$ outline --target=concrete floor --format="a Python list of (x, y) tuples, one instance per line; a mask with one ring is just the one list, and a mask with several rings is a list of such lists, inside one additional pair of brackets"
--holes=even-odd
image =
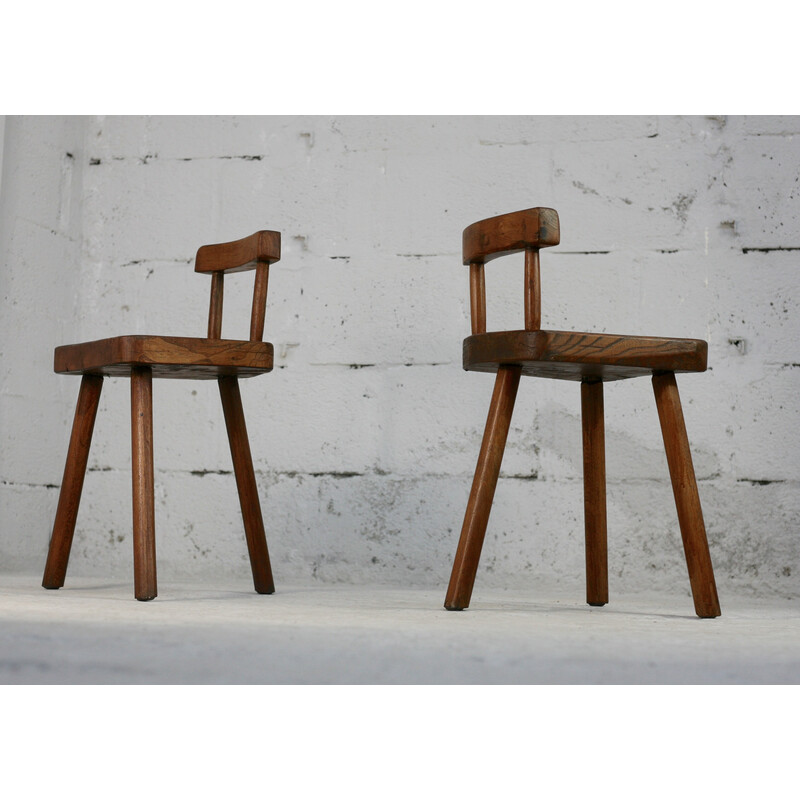
[(246, 583), (161, 583), (159, 598), (146, 604), (132, 599), (132, 582), (74, 578), (59, 592), (41, 589), (39, 575), (0, 575), (0, 681), (4, 684), (604, 684), (800, 684), (800, 603), (796, 601), (722, 597), (723, 616), (713, 621), (695, 618), (689, 597), (663, 593), (617, 597), (605, 608), (590, 608), (563, 590), (507, 591), (476, 589), (470, 610), (449, 613), (442, 608), (444, 590), (335, 585), (283, 586), (273, 596), (257, 596)]

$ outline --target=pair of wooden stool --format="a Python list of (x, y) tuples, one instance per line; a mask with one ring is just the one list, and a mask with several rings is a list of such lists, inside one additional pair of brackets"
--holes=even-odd
[[(541, 330), (539, 249), (560, 243), (558, 214), (550, 208), (533, 208), (484, 220), (467, 227), (463, 235), (463, 262), (469, 265), (472, 335), (463, 341), (463, 369), (496, 373), (494, 391), (445, 603), (447, 609), (460, 610), (469, 604), (521, 375), (571, 380), (581, 383), (583, 441), (587, 603), (604, 606), (608, 599), (603, 382), (651, 374), (678, 515), (696, 613), (701, 617), (719, 617), (720, 609), (675, 374), (706, 370), (707, 342), (697, 340)], [(269, 372), (273, 366), (273, 346), (262, 341), (270, 264), (280, 260), (280, 233), (261, 231), (235, 242), (203, 246), (197, 252), (194, 271), (212, 274), (207, 338), (124, 336), (55, 348), (55, 372), (83, 375), (43, 582), (45, 588), (58, 589), (64, 582), (103, 379), (107, 376), (131, 378), (131, 395), (134, 570), (135, 598), (148, 601), (157, 595), (152, 434), (152, 378), (214, 379), (218, 381), (237, 483), (255, 589), (260, 593), (273, 593), (274, 585), (237, 379)], [(486, 333), (484, 264), (500, 255), (525, 253), (524, 286), (525, 330)], [(224, 274), (256, 268), (249, 341), (221, 339)]]

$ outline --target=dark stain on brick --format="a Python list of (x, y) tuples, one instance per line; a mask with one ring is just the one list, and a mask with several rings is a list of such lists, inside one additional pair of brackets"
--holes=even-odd
[(216, 475), (231, 475), (233, 471), (229, 470), (220, 469), (222, 470), (196, 470), (190, 471), (190, 474), (197, 477), (204, 477), (209, 474)]
[(738, 350), (740, 354), (744, 355), (747, 351), (747, 341), (743, 338), (729, 338), (728, 341), (729, 345), (733, 346)]
[(552, 255), (608, 255), (612, 251), (553, 251)]
[(779, 246), (777, 247), (746, 247), (742, 248), (742, 253), (746, 254), (752, 252), (768, 253), (773, 252), (787, 252), (800, 251), (800, 246), (786, 246), (788, 247)]

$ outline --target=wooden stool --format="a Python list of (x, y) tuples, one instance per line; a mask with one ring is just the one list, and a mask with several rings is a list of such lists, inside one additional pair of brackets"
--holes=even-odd
[[(497, 374), (487, 422), (444, 606), (451, 611), (467, 608), (469, 604), (521, 375), (581, 381), (587, 596), (589, 605), (602, 606), (608, 602), (608, 587), (603, 382), (651, 375), (678, 515), (696, 613), (700, 617), (716, 617), (721, 614), (675, 373), (706, 371), (707, 343), (703, 340), (614, 335), (541, 330), (539, 249), (560, 243), (559, 219), (555, 209), (533, 208), (484, 220), (468, 226), (463, 232), (463, 264), (469, 265), (472, 333), (463, 343), (463, 369)], [(525, 253), (524, 301), (525, 330), (486, 333), (484, 264), (494, 258), (521, 251)]]
[[(238, 383), (238, 379), (268, 372), (273, 368), (273, 344), (262, 341), (270, 264), (280, 260), (280, 232), (261, 231), (238, 241), (201, 247), (196, 254), (195, 272), (211, 273), (211, 293), (207, 338), (192, 338), (132, 335), (57, 347), (54, 358), (54, 372), (83, 375), (43, 581), (44, 588), (57, 589), (64, 584), (97, 409), (104, 377), (130, 377), (131, 388), (134, 579), (136, 599), (146, 601), (157, 596), (154, 501), (152, 398), (152, 378), (214, 379), (218, 381), (242, 513), (255, 590), (264, 595), (275, 591)], [(249, 341), (221, 339), (224, 274), (256, 268)]]

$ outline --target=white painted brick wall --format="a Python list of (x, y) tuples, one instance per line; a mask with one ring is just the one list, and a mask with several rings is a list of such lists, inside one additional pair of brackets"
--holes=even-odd
[[(191, 271), (196, 247), (270, 228), (283, 232), (283, 258), (271, 273), (266, 332), (282, 369), (244, 384), (242, 391), (277, 583), (299, 578), (352, 582), (405, 582), (446, 587), (492, 388), (491, 377), (461, 371), (461, 341), (469, 332), (466, 270), (460, 263), (461, 230), (480, 218), (537, 205), (559, 210), (563, 244), (542, 254), (544, 327), (707, 338), (710, 371), (679, 379), (721, 597), (734, 590), (800, 596), (800, 366), (800, 147), (800, 117), (148, 118), (8, 118), (1, 138), (0, 225), (2, 312), (0, 343), (0, 570), (43, 569), (79, 380), (52, 374), (52, 349), (58, 344), (126, 333), (205, 334), (209, 280)], [(553, 579), (583, 589), (580, 405), (577, 384), (527, 380), (522, 383), (477, 585), (521, 585)], [(154, 385), (159, 578), (250, 574), (216, 384), (159, 381)], [(657, 585), (688, 593), (688, 583), (650, 382), (644, 379), (606, 386), (611, 592)], [(69, 573), (131, 577), (129, 396), (127, 381), (106, 380)], [(487, 268), (489, 328), (521, 328), (521, 262), (511, 258)], [(252, 273), (226, 281), (225, 336), (247, 336)]]

